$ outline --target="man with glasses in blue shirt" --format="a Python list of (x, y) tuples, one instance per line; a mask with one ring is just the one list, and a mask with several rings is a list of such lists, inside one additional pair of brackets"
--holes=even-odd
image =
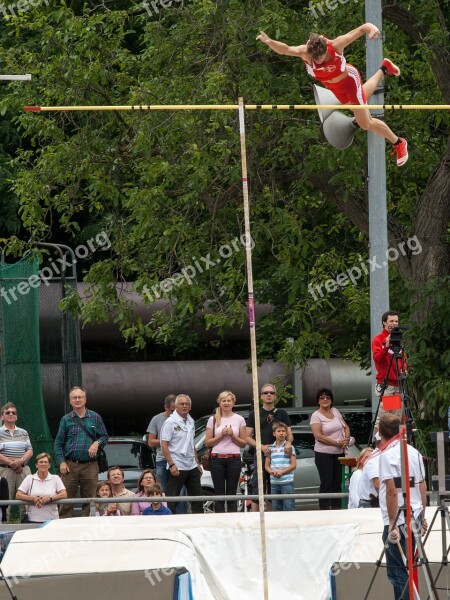
[[(285, 423), (288, 428), (287, 439), (285, 449), (287, 453), (291, 453), (293, 437), (291, 427), (291, 423), (287, 412), (276, 407), (276, 387), (272, 384), (264, 384), (261, 389), (261, 395), (262, 407), (260, 407), (260, 424), (263, 473), (264, 493), (270, 494), (270, 475), (264, 470), (265, 457), (270, 455), (270, 447), (273, 442), (272, 424), (274, 420)], [(247, 419), (247, 442), (250, 447), (256, 448), (256, 440), (254, 439), (255, 423), (255, 412), (251, 410)], [(251, 482), (252, 494), (258, 494), (256, 458), (255, 455), (255, 464)], [(252, 511), (259, 511), (257, 502), (252, 502)], [(267, 501), (267, 510), (271, 510), (271, 503)]]

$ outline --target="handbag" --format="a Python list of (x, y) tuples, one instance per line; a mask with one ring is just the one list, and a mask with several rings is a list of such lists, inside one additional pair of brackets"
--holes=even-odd
[[(205, 470), (210, 471), (211, 467), (211, 450), (210, 448), (206, 448), (201, 460), (202, 466)], [(215, 435), (215, 419), (214, 417), (213, 426), (213, 438)]]
[(97, 460), (99, 468), (99, 473), (102, 473), (108, 471), (109, 467), (105, 451), (103, 449), (99, 448), (97, 456)]
[[(108, 471), (109, 467), (105, 451), (99, 446), (97, 453), (97, 461), (99, 469), (99, 473), (102, 473)], [(81, 419), (77, 415), (76, 419), (81, 427), (90, 438), (94, 441), (96, 441), (96, 437), (86, 428)]]

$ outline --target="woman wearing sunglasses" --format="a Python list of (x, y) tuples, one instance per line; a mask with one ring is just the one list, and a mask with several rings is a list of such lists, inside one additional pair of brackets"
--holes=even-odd
[[(310, 424), (315, 440), (315, 463), (319, 473), (320, 481), (320, 493), (340, 493), (342, 484), (342, 470), (338, 458), (343, 456), (350, 443), (350, 429), (339, 411), (333, 407), (333, 395), (331, 390), (327, 388), (320, 388), (316, 394), (316, 402), (319, 408), (311, 415)], [(341, 509), (341, 499), (337, 498), (331, 499), (322, 499), (318, 500), (320, 509)]]

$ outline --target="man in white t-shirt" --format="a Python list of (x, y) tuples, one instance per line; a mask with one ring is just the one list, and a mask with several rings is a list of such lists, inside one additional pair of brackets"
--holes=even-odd
[[(154, 416), (151, 420), (147, 429), (148, 437), (148, 446), (156, 449), (155, 464), (156, 462), (156, 477), (158, 482), (162, 488), (164, 493), (166, 493), (168, 473), (167, 464), (162, 451), (161, 446), (160, 437), (163, 426), (168, 417), (172, 415), (175, 409), (175, 404), (176, 394), (168, 394), (164, 401), (164, 411)], [(177, 502), (176, 514), (187, 514), (187, 502)], [(186, 489), (183, 485), (180, 495), (186, 495)]]
[[(384, 523), (383, 540), (386, 552), (387, 575), (394, 589), (394, 596), (396, 600), (409, 600), (408, 585), (408, 573), (397, 545), (399, 541), (405, 555), (407, 555), (405, 517), (404, 510), (404, 500), (401, 488), (402, 467), (401, 460), (401, 448), (398, 433), (401, 420), (398, 416), (391, 414), (385, 414), (380, 418), (379, 431), (382, 441), (379, 469), (380, 489), (379, 494), (380, 506)], [(422, 456), (416, 449), (407, 444), (407, 452), (409, 473), (411, 480), (410, 488), (411, 510), (414, 516), (410, 526), (419, 528), (421, 522), (422, 534), (426, 533), (427, 525), (424, 515), (426, 504), (426, 491), (425, 474)]]
[[(168, 466), (167, 490), (166, 495), (174, 497), (179, 496), (184, 483), (189, 496), (203, 496), (201, 484), (202, 468), (198, 458), (194, 443), (195, 423), (189, 414), (192, 404), (190, 397), (185, 394), (179, 394), (175, 401), (175, 410), (164, 423), (161, 433), (161, 447)], [(192, 513), (203, 513), (203, 502), (191, 502)], [(174, 514), (177, 508), (175, 503), (169, 503), (169, 507)]]

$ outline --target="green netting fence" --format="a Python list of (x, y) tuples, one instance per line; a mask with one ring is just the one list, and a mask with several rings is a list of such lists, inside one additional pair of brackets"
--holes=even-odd
[(7, 264), (0, 262), (0, 403), (13, 402), (19, 411), (17, 425), (26, 429), (30, 436), (35, 456), (40, 452), (46, 451), (53, 455), (53, 439), (48, 424), (43, 399), (41, 371), (39, 319), (39, 290), (41, 282), (38, 273), (38, 258), (25, 258), (14, 264)]

